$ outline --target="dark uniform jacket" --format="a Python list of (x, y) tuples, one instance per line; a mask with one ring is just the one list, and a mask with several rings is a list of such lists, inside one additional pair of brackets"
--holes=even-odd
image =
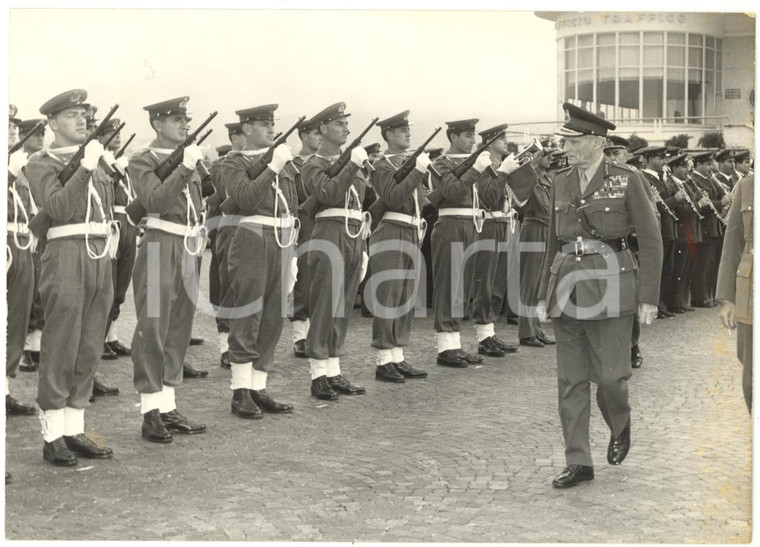
[[(702, 189), (708, 196), (717, 211), (721, 211), (722, 207), (721, 199), (724, 195), (724, 193), (715, 182), (703, 176), (697, 171), (692, 171), (690, 178), (693, 184)], [(709, 206), (705, 205), (700, 211), (704, 218), (701, 222), (703, 237), (720, 237), (723, 233), (723, 225)], [(699, 192), (701, 197), (702, 192)]]
[(467, 155), (460, 158), (445, 155), (439, 156), (434, 162), (435, 169), (440, 173), (441, 178), (433, 176), (432, 178), (434, 190), (438, 190), (444, 198), (437, 208), (471, 208), (473, 204), (473, 185), (478, 182), (480, 175), (474, 168), (470, 168), (459, 180), (453, 173), (453, 169), (466, 159)]
[[(22, 224), (27, 223), (32, 219), (33, 215), (32, 196), (28, 181), (22, 172), (8, 188), (7, 193), (7, 222)], [(14, 211), (14, 198), (10, 189), (11, 187), (15, 188), (26, 214), (25, 217), (19, 206), (18, 211)], [(29, 234), (15, 234), (21, 246), (25, 246), (28, 241)], [(7, 235), (9, 243), (13, 238), (14, 234), (9, 231)]]
[[(256, 165), (258, 160), (268, 149), (262, 149), (255, 151), (234, 151), (227, 154), (223, 163), (222, 172), (223, 183), (227, 193), (237, 206), (239, 213), (246, 216), (255, 215), (275, 216), (275, 205), (277, 209), (277, 216), (281, 217), (288, 212), (294, 216), (298, 213), (298, 199), (295, 182), (295, 169), (288, 163), (277, 175), (268, 167), (254, 180), (250, 179), (249, 170)], [(279, 187), (287, 204), (287, 212), (282, 200), (278, 199), (274, 185), (276, 179)]]
[(754, 176), (748, 176), (740, 180), (736, 188), (734, 199), (727, 218), (727, 224), (724, 238), (721, 261), (717, 280), (716, 299), (731, 301), (735, 303), (735, 321), (745, 324), (752, 324), (753, 306), (753, 286), (752, 282), (753, 268), (753, 234)]
[[(558, 172), (554, 177), (552, 199), (554, 211), (550, 224), (549, 235), (537, 299), (547, 301), (547, 309), (551, 317), (559, 317), (567, 308), (563, 303), (572, 290), (578, 309), (570, 315), (582, 319), (596, 320), (633, 314), (639, 303), (658, 304), (663, 251), (662, 241), (654, 210), (639, 176), (628, 166), (616, 165), (604, 157), (582, 196), (580, 192), (580, 177), (577, 167), (571, 167)], [(638, 234), (640, 267), (629, 248), (624, 248), (616, 253), (579, 255), (562, 253), (563, 247), (572, 252), (576, 238), (595, 239), (589, 228), (596, 230), (599, 239), (610, 241), (625, 240), (632, 230)], [(585, 212), (586, 221), (582, 218), (581, 210)]]
[(551, 215), (551, 194), (552, 182), (548, 175), (545, 173), (540, 176), (532, 194), (521, 208), (521, 212), (523, 221), (536, 222), (549, 226)]
[[(678, 217), (678, 221), (676, 224), (676, 241), (683, 243), (698, 243), (703, 240), (701, 223), (696, 213), (687, 200), (679, 201), (673, 210)], [(695, 207), (699, 210), (697, 203), (701, 197), (692, 184), (686, 184), (685, 181), (681, 181), (685, 193), (687, 193)], [(674, 180), (677, 177), (670, 175), (669, 179), (678, 189), (679, 187)]]
[(659, 212), (661, 236), (663, 241), (672, 241), (676, 239), (676, 221), (667, 212), (663, 204), (667, 205), (671, 210), (675, 212), (675, 208), (679, 202), (674, 196), (678, 189), (674, 187), (670, 181), (664, 182), (659, 176), (648, 170), (642, 170), (641, 173), (646, 180), (660, 195), (662, 202), (656, 201), (657, 208)]
[[(358, 195), (358, 201), (352, 197), (349, 202), (348, 207), (355, 210), (361, 210), (365, 191), (365, 176), (362, 170), (353, 162), (349, 161), (336, 177), (332, 178), (328, 176), (327, 171), (337, 158), (327, 158), (315, 154), (307, 159), (301, 171), (302, 180), (309, 195), (313, 195), (318, 203), (315, 214), (330, 208), (343, 208), (346, 204), (346, 193), (350, 191), (352, 184)], [(349, 224), (358, 225), (359, 221), (349, 218)]]
[(371, 180), (379, 199), (383, 202), (386, 212), (395, 212), (413, 216), (420, 214), (415, 209), (413, 193), (417, 189), (418, 203), (421, 209), (425, 195), (424, 184), (427, 178), (427, 173), (422, 173), (418, 170), (413, 168), (405, 179), (397, 184), (394, 178), (394, 174), (404, 163), (409, 155), (403, 154), (395, 154), (378, 158), (374, 163), (375, 170), (371, 176)]

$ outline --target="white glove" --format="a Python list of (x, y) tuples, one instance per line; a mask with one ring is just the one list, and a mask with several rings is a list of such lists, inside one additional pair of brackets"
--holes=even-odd
[(108, 150), (105, 150), (103, 154), (103, 158), (107, 165), (112, 166), (116, 161), (112, 152)]
[(128, 159), (124, 156), (122, 156), (116, 160), (116, 164), (123, 172), (127, 168), (129, 163)]
[(21, 173), (23, 168), (27, 163), (27, 153), (20, 149), (12, 154), (9, 158), (8, 171), (17, 179)]
[(360, 273), (360, 281), (363, 281), (365, 276), (367, 272), (368, 264), (369, 257), (366, 251), (363, 251), (362, 256), (362, 261)]
[(368, 160), (368, 156), (366, 150), (360, 146), (356, 146), (351, 152), (350, 161), (354, 163), (359, 167), (363, 167), (364, 162)]
[(656, 305), (644, 303), (640, 303), (638, 306), (639, 323), (646, 325), (651, 325), (656, 317), (658, 312), (658, 308)]
[(698, 205), (699, 207), (703, 207), (707, 206), (710, 202), (709, 198), (705, 197), (703, 197), (698, 201)]
[(97, 167), (100, 157), (102, 157), (104, 153), (104, 149), (101, 143), (96, 140), (92, 140), (85, 148), (83, 160), (81, 160), (81, 164), (86, 170), (93, 171)]
[(183, 158), (183, 165), (189, 169), (195, 169), (198, 161), (202, 160), (203, 155), (199, 147), (195, 144), (192, 144), (184, 149)]
[(293, 159), (292, 153), (288, 146), (283, 143), (274, 149), (272, 159), (268, 166), (271, 170), (277, 174), (282, 170), (288, 161), (292, 161)]
[(482, 173), (487, 167), (491, 165), (491, 160), (489, 151), (483, 151), (477, 158), (473, 167), (478, 173)]
[(542, 300), (537, 303), (536, 308), (536, 315), (540, 323), (546, 323), (548, 320), (548, 316), (546, 306), (546, 300)]
[(684, 190), (680, 189), (674, 195), (674, 197), (680, 201), (685, 201), (686, 199), (686, 194)]
[(422, 173), (426, 173), (428, 168), (432, 163), (427, 153), (423, 152), (416, 159), (415, 165), (415, 169), (416, 169)]
[(291, 271), (290, 276), (288, 279), (287, 294), (290, 294), (293, 290), (297, 279), (298, 269), (297, 261), (297, 257), (293, 257), (291, 260)]
[(497, 171), (509, 174), (515, 171), (520, 167), (520, 163), (515, 158), (514, 153), (506, 157), (502, 162), (498, 168)]

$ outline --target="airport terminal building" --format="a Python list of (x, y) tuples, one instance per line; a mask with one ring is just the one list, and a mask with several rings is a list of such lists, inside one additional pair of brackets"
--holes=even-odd
[(754, 148), (755, 18), (741, 13), (536, 12), (536, 16), (555, 22), (557, 49), (557, 119), (563, 119), (562, 102), (570, 102), (601, 115), (618, 125), (617, 133), (626, 137), (634, 132), (654, 144), (660, 144), (676, 134), (691, 134), (690, 146), (696, 146), (703, 132), (721, 130), (728, 146)]

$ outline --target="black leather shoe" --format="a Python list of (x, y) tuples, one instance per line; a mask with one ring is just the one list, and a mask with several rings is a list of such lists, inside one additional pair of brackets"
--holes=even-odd
[(703, 302), (696, 302), (692, 303), (692, 306), (696, 308), (711, 308), (713, 307), (710, 302), (706, 301), (701, 301)]
[(64, 436), (64, 440), (67, 447), (73, 452), (79, 456), (92, 459), (108, 459), (113, 457), (113, 453), (112, 449), (106, 446), (102, 446), (86, 435), (81, 433), (73, 436)]
[[(684, 306), (683, 309), (684, 312), (693, 312), (696, 310), (692, 307)], [(712, 307), (711, 305), (710, 307)]]
[(494, 335), (491, 337), (495, 345), (507, 353), (514, 353), (518, 351), (518, 346), (504, 342)]
[(295, 342), (293, 349), (295, 357), (300, 358), (308, 358), (308, 356), (305, 349), (306, 341), (304, 338)]
[(196, 369), (187, 363), (183, 363), (183, 378), (195, 379), (196, 378), (202, 378), (208, 376), (208, 371), (204, 370)]
[(155, 409), (143, 414), (144, 419), (142, 427), (142, 437), (149, 441), (157, 443), (171, 443), (173, 439), (171, 433), (167, 430), (162, 421), (158, 409)]
[(239, 417), (247, 419), (260, 419), (264, 417), (260, 409), (253, 400), (251, 396), (251, 389), (240, 388), (233, 391), (233, 397), (231, 403), (231, 412)]
[(415, 368), (410, 365), (405, 361), (403, 361), (396, 363), (392, 363), (395, 369), (405, 378), (415, 379), (424, 378), (428, 376), (427, 372), (423, 370)]
[(572, 487), (583, 481), (589, 481), (594, 479), (594, 472), (592, 466), (577, 465), (570, 465), (559, 475), (553, 479), (552, 484), (555, 488), (567, 488)]
[(119, 388), (105, 385), (96, 375), (94, 380), (92, 392), (92, 396), (114, 396), (119, 394)]
[(127, 347), (117, 340), (111, 342), (106, 342), (106, 346), (108, 346), (113, 352), (119, 356), (131, 356), (131, 349)]
[(522, 345), (540, 348), (545, 346), (537, 337), (532, 337), (530, 338), (519, 338), (519, 344)]
[(405, 377), (399, 372), (395, 368), (392, 363), (387, 363), (382, 365), (376, 366), (375, 373), (376, 380), (392, 383), (405, 383)]
[(467, 352), (460, 348), (455, 350), (458, 356), (462, 359), (469, 364), (479, 364), (483, 363), (483, 358), (479, 356), (471, 354)]
[(258, 407), (267, 412), (272, 413), (290, 413), (293, 409), (293, 405), (288, 403), (283, 403), (277, 402), (267, 393), (265, 389), (260, 390), (250, 390), (250, 394), (253, 401)]
[(336, 400), (339, 398), (338, 394), (333, 391), (329, 384), (325, 375), (324, 375), (312, 380), (311, 387), (311, 395), (322, 400)]
[(556, 341), (549, 338), (546, 335), (543, 331), (540, 331), (536, 333), (536, 337), (535, 338), (540, 342), (545, 345), (555, 345)]
[(640, 368), (643, 363), (643, 356), (639, 350), (638, 345), (634, 345), (631, 349), (631, 366), (635, 369)]
[(102, 360), (114, 360), (118, 359), (118, 355), (106, 344), (104, 342), (103, 351), (101, 357)]
[(608, 462), (612, 465), (620, 465), (626, 457), (630, 447), (630, 419), (628, 423), (617, 439), (611, 436), (608, 447), (607, 456)]
[(457, 368), (464, 368), (468, 366), (468, 363), (458, 355), (457, 350), (451, 349), (438, 353), (437, 358), (437, 364), (443, 366)]
[(24, 350), (21, 360), (17, 369), (22, 372), (35, 372), (38, 368), (38, 364), (33, 361), (29, 350)]
[(493, 337), (489, 337), (479, 342), (478, 347), (478, 354), (487, 356), (492, 357), (504, 357), (506, 354), (506, 352), (496, 345), (493, 341)]
[(685, 313), (685, 311), (683, 308), (677, 307), (675, 308), (670, 308), (672, 309), (668, 310), (674, 314), (680, 314), (678, 315)]
[(220, 364), (221, 368), (226, 369), (231, 369), (231, 364), (229, 356), (229, 351), (222, 353), (220, 357)]
[(160, 416), (161, 420), (168, 431), (184, 434), (196, 434), (205, 433), (206, 429), (206, 425), (191, 422), (183, 416), (175, 409), (167, 413), (161, 413)]
[(43, 459), (57, 466), (64, 466), (69, 467), (78, 465), (78, 461), (76, 457), (67, 447), (64, 441), (63, 436), (51, 442), (44, 442), (43, 451)]
[(6, 395), (5, 397), (6, 415), (33, 415), (38, 414), (34, 406), (28, 405), (22, 403), (18, 401), (10, 395)]
[(675, 314), (666, 309), (662, 309), (664, 310), (661, 310), (661, 314), (666, 318), (671, 318), (675, 317)]
[(191, 346), (203, 345), (204, 343), (204, 339), (200, 337), (191, 337), (189, 344)]
[(34, 363), (35, 367), (39, 368), (40, 358), (40, 351), (30, 351), (29, 354), (33, 363)]
[(339, 374), (334, 377), (327, 377), (327, 381), (332, 390), (338, 393), (348, 395), (357, 395), (366, 393), (366, 389), (362, 386), (352, 384)]

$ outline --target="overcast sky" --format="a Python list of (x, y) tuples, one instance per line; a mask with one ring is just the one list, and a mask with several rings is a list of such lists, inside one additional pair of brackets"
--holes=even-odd
[[(350, 127), (355, 135), (376, 116), (383, 118), (409, 108), (413, 125), (412, 146), (417, 145), (444, 121), (480, 117), (479, 130), (505, 122), (552, 120), (556, 117), (556, 43), (553, 23), (536, 17), (532, 12), (305, 11), (240, 10), (14, 9), (10, 10), (9, 101), (19, 107), (19, 116), (24, 119), (39, 117), (39, 107), (55, 94), (74, 88), (84, 88), (102, 116), (113, 103), (121, 104), (117, 116), (127, 123), (125, 135), (137, 132), (136, 145), (147, 144), (152, 137), (143, 105), (188, 94), (195, 124), (214, 110), (220, 111), (208, 142), (212, 147), (228, 142), (223, 123), (237, 120), (234, 110), (269, 103), (278, 103), (278, 127), (283, 130), (301, 115), (310, 116), (336, 101), (346, 101)], [(362, 144), (381, 141), (378, 129), (370, 133)], [(300, 142), (293, 136), (288, 143), (296, 150)], [(443, 146), (446, 141), (442, 132), (434, 143)]]

